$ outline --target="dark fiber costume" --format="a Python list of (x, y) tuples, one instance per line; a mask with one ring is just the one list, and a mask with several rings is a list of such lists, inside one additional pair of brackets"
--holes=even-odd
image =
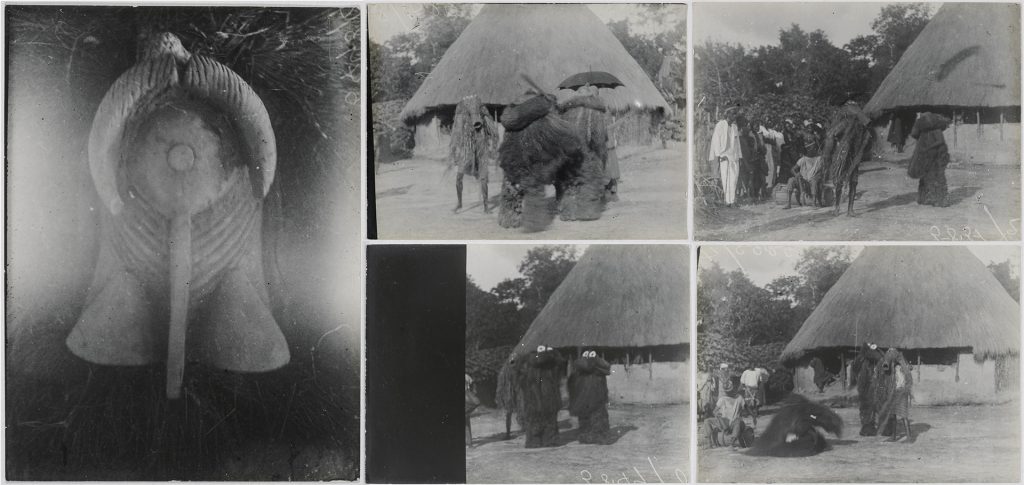
[(817, 454), (829, 448), (826, 439), (814, 427), (819, 427), (839, 437), (842, 431), (842, 419), (828, 407), (811, 401), (805, 397), (797, 394), (792, 394), (777, 411), (765, 431), (755, 441), (751, 454), (758, 455), (787, 457), (808, 456)]
[(484, 211), (489, 212), (487, 196), (488, 166), (496, 158), (497, 138), (497, 131), (492, 118), (478, 96), (472, 95), (464, 98), (457, 104), (452, 126), (449, 150), (451, 161), (457, 168), (456, 185), (458, 203), (456, 211), (462, 208), (463, 175), (475, 176), (480, 182)]
[(856, 377), (861, 427), (860, 436), (873, 436), (877, 434), (876, 421), (876, 410), (874, 382), (875, 369), (882, 357), (882, 353), (876, 349), (873, 349), (866, 343), (861, 346), (860, 351), (853, 363), (853, 367)]
[(610, 375), (610, 363), (599, 357), (581, 357), (574, 362), (575, 371), (568, 380), (568, 386), (570, 398), (569, 410), (570, 414), (578, 418), (580, 435), (579, 439), (580, 443), (609, 444), (611, 436), (607, 406), (608, 400), (607, 375)]
[(604, 103), (597, 96), (577, 96), (558, 106), (562, 117), (572, 125), (583, 146), (584, 157), (581, 165), (565, 165), (558, 177), (564, 183), (555, 187), (561, 190), (559, 198), (559, 211), (561, 220), (593, 220), (599, 218), (603, 209), (605, 182), (605, 167), (608, 157), (608, 136)]
[(519, 370), (519, 364), (513, 354), (504, 364), (498, 374), (495, 397), (497, 406), (505, 410), (506, 418), (506, 439), (511, 438), (511, 423), (513, 414), (517, 415), (518, 421), (522, 426), (521, 409), (522, 409), (521, 400), (521, 396), (517, 387), (517, 382)]
[(825, 135), (820, 174), (824, 182), (831, 182), (835, 188), (834, 214), (839, 215), (844, 183), (849, 185), (848, 215), (854, 215), (853, 208), (859, 172), (858, 167), (865, 157), (870, 155), (871, 131), (866, 127), (870, 121), (869, 117), (853, 104), (848, 104), (836, 113)]
[(931, 205), (939, 207), (944, 207), (948, 205), (947, 196), (947, 185), (945, 170), (950, 161), (948, 149), (942, 132), (950, 123), (950, 119), (944, 116), (932, 113), (922, 113), (915, 123), (910, 136), (917, 140), (915, 148), (908, 167), (908, 175), (912, 178), (920, 178), (917, 203), (923, 205)]
[(912, 375), (910, 367), (902, 354), (897, 349), (889, 349), (875, 368), (875, 399), (878, 424), (877, 428), (883, 436), (896, 436), (899, 432), (898, 424), (903, 424), (908, 438), (910, 437), (909, 416), (912, 382)]
[(501, 118), (501, 123), (506, 129), (505, 136), (499, 148), (499, 164), (505, 175), (502, 191), (499, 222), (502, 227), (524, 227), (529, 231), (542, 230), (547, 224), (547, 207), (544, 198), (544, 185), (555, 184), (559, 193), (563, 193), (566, 186), (575, 185), (577, 181), (563, 178), (578, 173), (586, 157), (584, 145), (576, 134), (572, 125), (553, 112), (555, 101), (539, 94), (522, 103), (506, 107)]
[(522, 357), (519, 378), (519, 390), (522, 397), (522, 414), (526, 427), (526, 448), (557, 446), (558, 430), (557, 416), (562, 404), (560, 390), (560, 383), (564, 361), (555, 349), (542, 352), (532, 352)]
[(814, 372), (814, 383), (820, 392), (824, 392), (824, 387), (835, 380), (835, 375), (827, 371), (821, 361), (818, 357), (814, 357), (810, 362), (810, 366)]

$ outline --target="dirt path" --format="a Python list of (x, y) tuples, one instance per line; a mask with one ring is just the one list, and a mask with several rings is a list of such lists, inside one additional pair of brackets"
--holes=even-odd
[(524, 449), (525, 439), (517, 424), (513, 423), (513, 439), (504, 441), (504, 413), (499, 410), (487, 409), (472, 416), (474, 443), (467, 451), (467, 483), (587, 483), (602, 483), (620, 480), (624, 482), (687, 482), (689, 471), (689, 404), (652, 406), (642, 405), (619, 405), (608, 408), (611, 428), (620, 438), (612, 445), (588, 445), (578, 443), (576, 435), (576, 420), (563, 410), (559, 417), (561, 447)]
[(946, 209), (916, 204), (918, 181), (906, 177), (906, 162), (874, 161), (862, 164), (855, 210), (860, 215), (852, 219), (844, 215), (834, 218), (830, 208), (797, 207), (787, 210), (773, 200), (758, 204), (742, 204), (736, 208), (718, 208), (715, 215), (696, 215), (695, 228), (698, 238), (706, 240), (796, 240), (819, 241), (842, 240), (904, 240), (943, 241), (1020, 240), (1021, 171), (1019, 166), (951, 165), (946, 172), (952, 205)]
[[(378, 236), (383, 239), (646, 239), (685, 239), (687, 230), (686, 187), (688, 179), (684, 144), (678, 143), (665, 150), (623, 150), (620, 154), (620, 167), (622, 174), (619, 191), (619, 201), (609, 203), (600, 220), (567, 222), (555, 219), (545, 231), (530, 233), (500, 227), (497, 223), (497, 208), (489, 214), (483, 214), (479, 185), (474, 177), (464, 178), (463, 209), (458, 214), (451, 213), (456, 202), (455, 187), (455, 170), (449, 169), (446, 161), (420, 159), (404, 160), (381, 166), (375, 182)], [(491, 202), (495, 207), (499, 201), (501, 179), (500, 170), (495, 167), (490, 173), (488, 189)], [(549, 199), (554, 202), (554, 187), (549, 187)]]
[[(913, 407), (911, 411), (911, 427), (915, 438), (913, 442), (886, 443), (884, 437), (861, 437), (858, 411), (854, 408), (835, 409), (844, 421), (844, 436), (840, 439), (830, 436), (829, 441), (833, 449), (812, 457), (800, 458), (752, 457), (743, 452), (722, 448), (698, 451), (698, 481), (708, 482), (1018, 482), (1021, 478), (1019, 404), (1014, 403), (992, 406)], [(762, 432), (771, 419), (759, 419), (757, 433)]]

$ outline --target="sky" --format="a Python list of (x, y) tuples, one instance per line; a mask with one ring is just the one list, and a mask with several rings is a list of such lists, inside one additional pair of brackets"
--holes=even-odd
[[(820, 29), (825, 32), (834, 45), (841, 47), (854, 37), (873, 33), (870, 24), (885, 3), (762, 3), (758, 4), (742, 3), (700, 3), (695, 6), (693, 41), (696, 46), (709, 40), (743, 45), (749, 47), (778, 44), (778, 32), (795, 23), (808, 32)], [(932, 7), (932, 15), (941, 4), (936, 2)]]
[[(423, 4), (371, 4), (368, 8), (368, 33), (370, 40), (379, 43), (383, 43), (395, 35), (415, 29), (423, 10)], [(588, 6), (605, 24), (626, 18), (637, 20), (638, 6), (627, 4), (588, 4)], [(659, 29), (657, 25), (649, 25), (637, 30), (642, 34), (649, 34)], [(686, 16), (686, 5), (678, 4), (679, 20), (685, 22)], [(473, 14), (477, 14), (481, 5), (477, 4), (473, 6)], [(444, 8), (445, 4), (433, 4), (431, 8)], [(672, 25), (666, 25), (664, 29), (669, 29)], [(636, 26), (636, 21), (631, 23)]]
[[(716, 246), (702, 246), (698, 264), (699, 268), (706, 268), (716, 261), (726, 272), (741, 268), (756, 285), (763, 286), (780, 276), (796, 275), (794, 268), (804, 246)], [(1016, 273), (1020, 274), (1020, 246), (985, 246), (971, 246), (967, 248), (985, 264), (998, 263), (1009, 260)], [(850, 250), (851, 257), (855, 259), (864, 247), (851, 245)]]
[[(504, 279), (519, 277), (518, 266), (530, 249), (542, 245), (538, 244), (469, 244), (466, 249), (467, 255), (466, 270), (480, 288), (487, 292)], [(581, 256), (587, 245), (574, 245), (577, 249), (577, 257)]]

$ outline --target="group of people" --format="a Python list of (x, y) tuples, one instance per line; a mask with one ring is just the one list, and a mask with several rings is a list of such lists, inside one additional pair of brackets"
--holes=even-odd
[(750, 447), (754, 437), (753, 427), (747, 426), (743, 418), (744, 414), (750, 415), (756, 428), (759, 409), (766, 401), (766, 387), (770, 374), (768, 370), (760, 367), (748, 366), (738, 376), (727, 363), (723, 363), (713, 372), (708, 374), (698, 390), (698, 417), (701, 421), (698, 440), (700, 445), (707, 448), (728, 446), (740, 448)]
[[(563, 407), (561, 385), (566, 369), (566, 361), (558, 350), (541, 345), (535, 350), (525, 354), (512, 354), (503, 366), (498, 376), (496, 399), (498, 406), (505, 410), (506, 439), (511, 439), (511, 427), (513, 414), (525, 431), (525, 448), (551, 447), (560, 445), (559, 438), (558, 413)], [(578, 441), (584, 444), (611, 444), (616, 439), (610, 428), (607, 406), (608, 402), (607, 376), (611, 375), (611, 365), (594, 351), (585, 351), (573, 361), (567, 383), (569, 394), (568, 410), (578, 421)], [(467, 431), (470, 417), (467, 413)], [(467, 435), (467, 445), (472, 444)]]
[[(708, 155), (709, 161), (719, 167), (724, 202), (729, 208), (737, 205), (737, 197), (745, 197), (754, 204), (770, 196), (776, 184), (786, 183), (787, 203), (785, 209), (791, 208), (794, 192), (798, 204), (803, 205), (803, 196), (809, 196), (814, 207), (825, 207), (825, 188), (828, 183), (835, 188), (834, 204), (838, 215), (842, 186), (847, 185), (851, 194), (855, 195), (860, 163), (871, 156), (874, 136), (870, 126), (874, 118), (871, 113), (863, 112), (857, 101), (849, 100), (837, 111), (828, 127), (806, 119), (801, 127), (787, 118), (781, 125), (781, 131), (767, 126), (763, 122), (746, 119), (735, 106), (725, 110), (724, 117), (715, 125)], [(917, 204), (941, 207), (948, 205), (945, 169), (951, 159), (942, 132), (951, 122), (949, 118), (935, 113), (916, 113), (916, 118), (905, 113), (893, 113), (891, 117), (888, 140), (897, 152), (902, 153), (908, 136), (917, 142), (907, 170), (908, 177), (919, 180)], [(848, 197), (848, 214), (853, 215), (853, 197)]]
[(745, 197), (754, 204), (771, 196), (772, 191), (777, 184), (786, 183), (795, 174), (794, 168), (801, 157), (816, 152), (822, 129), (820, 124), (806, 119), (801, 127), (791, 119), (786, 119), (780, 124), (755, 119), (749, 121), (735, 106), (725, 110), (724, 118), (715, 125), (710, 144), (709, 160), (719, 167), (725, 205), (730, 207), (737, 206), (737, 197)]

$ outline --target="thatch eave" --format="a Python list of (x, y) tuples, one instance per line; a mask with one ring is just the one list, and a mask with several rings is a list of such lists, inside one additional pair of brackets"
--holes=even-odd
[(894, 109), (907, 109), (917, 106), (943, 106), (971, 108), (1017, 107), (1021, 105), (1020, 4), (968, 4), (946, 3), (940, 8), (886, 77), (865, 107), (867, 111), (881, 112)]
[(688, 256), (684, 247), (668, 245), (595, 245), (590, 247), (534, 320), (516, 348), (521, 351), (532, 349), (539, 345), (570, 349), (579, 347), (634, 348), (681, 345), (689, 345), (688, 304)]
[(865, 341), (902, 349), (971, 347), (976, 355), (991, 357), (1018, 353), (1020, 345), (1020, 307), (984, 265), (967, 248), (956, 246), (882, 246), (865, 248), (824, 297), (781, 353), (781, 360), (789, 361), (808, 351), (821, 348), (858, 346)]
[(610, 110), (622, 112), (630, 110), (670, 111), (670, 106), (652, 81), (611, 32), (586, 6), (567, 4), (487, 4), (448, 49), (400, 114), (406, 122), (447, 105), (454, 105), (466, 95), (475, 94), (486, 104), (504, 106), (512, 103), (531, 86), (520, 77), (525, 74), (544, 89), (553, 92), (561, 81), (576, 73), (594, 70), (612, 73), (622, 81), (625, 86), (601, 90), (600, 96)]

